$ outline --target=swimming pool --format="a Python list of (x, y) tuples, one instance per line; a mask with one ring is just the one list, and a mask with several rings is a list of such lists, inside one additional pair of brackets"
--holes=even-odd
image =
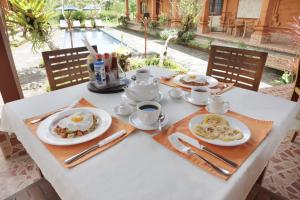
[[(114, 51), (118, 48), (121, 43), (122, 42), (118, 40), (106, 33), (100, 30), (74, 30), (72, 31), (73, 37), (73, 46), (75, 47), (79, 47), (84, 46), (83, 42), (81, 41), (82, 37), (86, 36), (91, 45), (97, 45), (98, 51), (98, 52), (103, 54), (104, 53), (108, 52), (109, 53)], [(70, 36), (69, 32), (65, 32), (63, 48), (69, 48), (71, 47), (70, 40)]]

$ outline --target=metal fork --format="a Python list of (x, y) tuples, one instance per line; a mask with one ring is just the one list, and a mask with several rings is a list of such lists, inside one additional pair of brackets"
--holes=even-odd
[(29, 122), (30, 124), (34, 124), (44, 120), (45, 119), (54, 114), (62, 111), (65, 110), (72, 108), (78, 103), (78, 100), (74, 102), (68, 106), (63, 108), (61, 108), (57, 110), (56, 111), (49, 114), (43, 116), (37, 119), (34, 119)]

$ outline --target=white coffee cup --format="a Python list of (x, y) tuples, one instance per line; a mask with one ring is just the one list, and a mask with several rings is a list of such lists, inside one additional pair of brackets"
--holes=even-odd
[(208, 108), (209, 112), (219, 114), (223, 114), (227, 112), (229, 110), (230, 106), (229, 102), (228, 101), (224, 101), (222, 97), (223, 96), (217, 95), (215, 95), (210, 97), (209, 102)]
[(143, 69), (138, 69), (135, 74), (137, 82), (138, 81), (142, 81), (147, 80), (149, 79), (151, 75), (149, 70), (147, 69), (145, 69), (141, 68)]
[(159, 116), (161, 112), (161, 106), (159, 103), (151, 101), (145, 101), (138, 104), (137, 105), (137, 116), (138, 118), (143, 124), (148, 125), (154, 124), (154, 123), (158, 121)]
[(198, 87), (193, 87), (191, 91), (191, 97), (192, 101), (194, 101), (196, 103), (206, 103), (208, 100), (210, 96), (210, 89), (208, 87), (202, 86), (196, 86)]

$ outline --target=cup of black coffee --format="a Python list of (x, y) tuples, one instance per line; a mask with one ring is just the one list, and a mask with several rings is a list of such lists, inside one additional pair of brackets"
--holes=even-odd
[(210, 95), (210, 91), (208, 87), (204, 86), (199, 86), (197, 87), (193, 87), (191, 93), (191, 99), (195, 102), (200, 103), (207, 102)]
[(139, 103), (137, 106), (137, 116), (142, 123), (148, 125), (149, 125), (153, 124), (158, 121), (159, 116), (161, 112), (161, 106), (159, 103), (151, 101), (146, 101)]

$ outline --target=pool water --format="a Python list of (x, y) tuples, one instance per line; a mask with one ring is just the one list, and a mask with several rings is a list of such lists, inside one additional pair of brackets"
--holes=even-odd
[[(74, 30), (72, 31), (73, 45), (75, 47), (80, 47), (84, 46), (83, 42), (80, 40), (85, 36), (86, 36), (91, 45), (97, 45), (98, 51), (98, 52), (102, 54), (107, 52), (110, 53), (114, 51), (120, 46), (121, 42), (108, 34), (100, 30)], [(64, 42), (62, 48), (70, 48), (71, 46), (70, 40), (70, 36), (69, 32), (65, 32)]]

